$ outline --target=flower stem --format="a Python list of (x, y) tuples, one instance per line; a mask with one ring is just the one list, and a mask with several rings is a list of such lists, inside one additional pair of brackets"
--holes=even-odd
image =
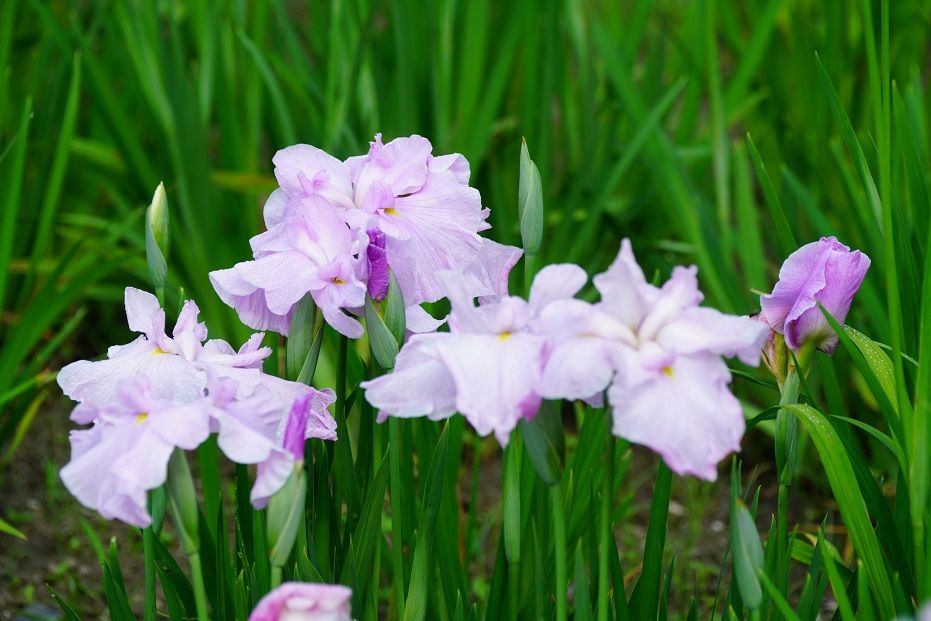
[(610, 582), (609, 577), (610, 568), (609, 561), (609, 554), (616, 553), (616, 543), (614, 539), (613, 526), (611, 522), (611, 510), (613, 495), (613, 482), (615, 442), (614, 437), (609, 429), (606, 435), (607, 440), (606, 463), (601, 509), (600, 538), (599, 548), (598, 601), (597, 615), (598, 621), (608, 621), (610, 612), (609, 589)]
[(195, 551), (188, 554), (192, 574), (195, 602), (198, 621), (209, 621), (207, 600), (203, 576), (203, 571), (200, 558), (199, 551)]
[[(789, 488), (794, 478), (797, 458), (796, 453), (798, 430), (798, 421), (792, 413), (782, 410), (777, 413), (776, 426), (776, 448), (777, 473), (779, 481), (777, 501), (776, 528), (776, 562), (775, 585), (783, 595), (788, 593), (789, 556), (790, 552), (788, 537), (788, 510)], [(790, 364), (780, 397), (780, 405), (795, 404), (798, 400), (800, 381), (798, 371), (793, 364)]]
[(150, 526), (143, 529), (144, 572), (145, 582), (144, 621), (155, 621), (157, 615), (156, 598), (156, 580), (154, 560), (154, 539), (155, 535), (152, 527)]
[(525, 253), (524, 258), (524, 292), (525, 296), (529, 296), (530, 291), (535, 273), (536, 255), (533, 255)]
[(557, 612), (556, 617), (557, 621), (567, 621), (567, 586), (566, 533), (564, 499), (561, 484), (557, 484), (550, 487), (550, 492), (552, 504), (556, 565), (556, 587), (555, 591), (557, 606)]
[(282, 567), (278, 565), (272, 565), (271, 570), (271, 589), (274, 589), (281, 585), (282, 579)]
[(390, 500), (392, 539), (391, 553), (392, 569), (394, 577), (396, 608), (396, 618), (401, 618), (405, 607), (404, 568), (402, 553), (403, 547), (402, 519), (403, 505), (401, 498), (403, 493), (400, 469), (400, 436), (399, 421), (392, 416), (388, 421), (389, 428), (390, 490)]

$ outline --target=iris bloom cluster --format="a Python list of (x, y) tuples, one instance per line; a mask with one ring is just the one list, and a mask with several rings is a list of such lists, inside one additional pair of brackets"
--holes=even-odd
[[(503, 447), (521, 420), (534, 419), (543, 400), (581, 400), (611, 410), (613, 434), (656, 451), (674, 472), (714, 480), (718, 462), (738, 449), (745, 427), (742, 406), (730, 390), (731, 374), (724, 359), (732, 357), (755, 366), (765, 350), (768, 364), (788, 358), (787, 349), (832, 352), (838, 340), (822, 311), (843, 322), (871, 261), (831, 237), (803, 246), (786, 260), (772, 293), (762, 296), (759, 317), (728, 315), (703, 305), (695, 267), (677, 267), (659, 287), (647, 281), (626, 238), (613, 264), (592, 279), (599, 298), (592, 303), (576, 297), (589, 281), (586, 272), (575, 264), (545, 266), (534, 278), (527, 299), (508, 294), (508, 275), (522, 252), (478, 235), (490, 226), (478, 192), (469, 186), (470, 164), (459, 154), (433, 156), (430, 141), (416, 135), (383, 143), (379, 133), (366, 154), (341, 161), (309, 144), (279, 150), (273, 159), (278, 185), (264, 206), (265, 231), (251, 239), (252, 259), (209, 274), (217, 293), (251, 328), (288, 335), (296, 305), (309, 296), (327, 323), (347, 338), (362, 337), (366, 303), (385, 299), (394, 281), (403, 303), (407, 336), (389, 372), (360, 385), (380, 416), (446, 418), (461, 412), (481, 436), (493, 434)], [(291, 479), (299, 482), (306, 438), (336, 439), (336, 424), (328, 411), (335, 394), (263, 373), (262, 362), (271, 352), (258, 332), (237, 350), (224, 340), (210, 339), (193, 300), (185, 302), (170, 337), (164, 313), (154, 295), (127, 287), (124, 302), (129, 329), (141, 335), (126, 345), (111, 347), (104, 360), (75, 362), (61, 370), (58, 379), (65, 394), (78, 402), (71, 420), (87, 427), (71, 432), (72, 459), (60, 472), (65, 485), (81, 502), (106, 516), (140, 526), (150, 524), (146, 493), (164, 484), (173, 452), (194, 449), (214, 433), (222, 453), (237, 463), (257, 465), (251, 501), (258, 509), (271, 503), (270, 514), (291, 502), (285, 493), (273, 498)], [(338, 586), (285, 584), (261, 601), (251, 619), (349, 619), (349, 590)], [(452, 310), (446, 319), (435, 319), (420, 305), (448, 298)], [(293, 536), (281, 553), (289, 554)]]
[(377, 301), (387, 294), (389, 269), (395, 275), (406, 306), (406, 328), (414, 333), (431, 332), (442, 324), (419, 305), (445, 297), (438, 273), (450, 269), (463, 275), (473, 296), (506, 294), (507, 275), (522, 251), (481, 237), (478, 233), (489, 228), (479, 192), (468, 185), (471, 168), (462, 154), (434, 156), (429, 140), (415, 135), (383, 143), (378, 133), (367, 154), (341, 161), (311, 145), (295, 145), (279, 151), (273, 158), (278, 186), (264, 205), (266, 231), (250, 240), (254, 258), (209, 275), (220, 298), (235, 309), (243, 323), (253, 328), (287, 335), (294, 306), (308, 293), (331, 326), (345, 336), (358, 339), (364, 332), (359, 317), (367, 294)]
[(74, 422), (91, 427), (71, 431), (72, 459), (60, 472), (64, 484), (76, 498), (105, 517), (144, 527), (151, 523), (145, 493), (165, 483), (169, 458), (175, 449), (193, 450), (215, 432), (220, 449), (235, 463), (258, 464), (258, 475), (251, 495), (254, 506), (263, 507), (289, 476), (293, 453), (284, 443), (289, 418), (298, 417), (304, 422), (302, 438), (336, 439), (336, 424), (327, 408), (336, 398), (331, 390), (321, 391), (263, 373), (261, 363), (272, 351), (259, 345), (263, 335), (257, 333), (237, 351), (224, 340), (207, 340), (207, 327), (198, 321), (198, 309), (194, 301), (186, 301), (170, 337), (165, 333), (165, 315), (154, 295), (129, 287), (124, 294), (129, 329), (142, 334), (129, 344), (109, 348), (106, 360), (74, 362), (61, 370), (57, 379), (65, 394), (78, 402), (71, 416)]
[(593, 278), (602, 300), (593, 304), (573, 297), (586, 285), (587, 274), (576, 265), (555, 265), (544, 268), (535, 278), (527, 301), (511, 296), (475, 306), (460, 275), (444, 273), (451, 296), (450, 332), (413, 336), (402, 349), (393, 372), (363, 384), (368, 401), (386, 415), (446, 417), (458, 411), (483, 435), (493, 432), (503, 446), (521, 418), (534, 418), (542, 399), (581, 399), (600, 404), (606, 394), (612, 410), (614, 434), (657, 451), (674, 471), (711, 480), (716, 477), (716, 463), (738, 448), (745, 427), (741, 407), (728, 388), (732, 376), (721, 356), (737, 356), (747, 364), (756, 364), (769, 331), (761, 322), (702, 307), (696, 268), (677, 267), (662, 288), (648, 284), (635, 260), (628, 240), (624, 240), (618, 257), (606, 272)]

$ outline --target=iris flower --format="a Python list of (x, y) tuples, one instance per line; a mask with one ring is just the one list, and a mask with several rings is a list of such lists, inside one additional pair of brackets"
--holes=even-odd
[(818, 241), (804, 245), (789, 256), (780, 268), (779, 279), (771, 294), (761, 296), (762, 316), (776, 332), (783, 334), (787, 345), (795, 351), (809, 343), (830, 355), (836, 347), (839, 340), (818, 305), (822, 306), (840, 324), (844, 323), (854, 296), (859, 289), (870, 266), (870, 257), (857, 250), (853, 251), (833, 237), (823, 237)]
[(412, 417), (426, 416), (435, 420), (446, 418), (458, 411), (463, 414), (481, 436), (494, 433), (502, 447), (508, 443), (509, 435), (521, 418), (533, 418), (540, 405), (540, 382), (547, 346), (547, 339), (534, 331), (534, 323), (550, 304), (573, 297), (585, 284), (587, 277), (582, 269), (574, 265), (552, 265), (541, 270), (534, 280), (529, 300), (508, 296), (475, 307), (465, 276), (449, 272), (440, 275), (452, 307), (449, 319), (450, 332), (413, 335), (399, 353), (394, 370), (388, 374), (362, 384), (367, 400), (385, 416)]
[(595, 305), (573, 299), (554, 303), (544, 310), (540, 322), (540, 331), (550, 336), (551, 348), (540, 382), (540, 394), (546, 398), (592, 399), (606, 389), (613, 415), (613, 433), (658, 452), (674, 472), (715, 480), (717, 462), (737, 449), (745, 427), (741, 406), (729, 389), (731, 375), (721, 356), (736, 356), (748, 364), (757, 364), (761, 348), (770, 330), (761, 322), (699, 306), (703, 296), (698, 289), (696, 267), (675, 267), (669, 280), (660, 288), (647, 283), (634, 257), (629, 240), (624, 239), (618, 257), (606, 272), (593, 278), (602, 300)]

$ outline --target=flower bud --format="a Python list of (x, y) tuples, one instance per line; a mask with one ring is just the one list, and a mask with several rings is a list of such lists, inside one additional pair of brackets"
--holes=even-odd
[(167, 259), (169, 252), (169, 239), (170, 235), (169, 216), (165, 191), (163, 183), (159, 183), (156, 189), (151, 202), (146, 211), (145, 230), (147, 264), (154, 287), (158, 291), (163, 290), (167, 277)]
[(530, 158), (526, 142), (522, 140), (521, 146), (518, 203), (521, 238), (523, 247), (526, 255), (538, 255), (542, 243), (543, 225), (543, 202), (541, 180), (539, 172), (535, 164)]
[(196, 491), (186, 456), (182, 450), (175, 449), (168, 463), (167, 492), (172, 516), (181, 541), (183, 551), (189, 556), (199, 551), (198, 508)]
[(801, 351), (806, 344), (829, 354), (837, 347), (838, 337), (828, 323), (821, 308), (843, 325), (855, 295), (862, 283), (870, 264), (870, 258), (858, 250), (852, 251), (833, 237), (825, 237), (797, 249), (788, 257), (781, 267), (778, 280), (771, 294), (761, 296), (762, 315), (774, 330), (784, 336), (786, 345), (794, 351)]

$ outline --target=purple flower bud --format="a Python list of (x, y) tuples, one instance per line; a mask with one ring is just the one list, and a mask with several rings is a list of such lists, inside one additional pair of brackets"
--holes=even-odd
[(388, 270), (388, 262), (385, 247), (386, 240), (384, 233), (376, 229), (367, 230), (369, 241), (366, 253), (368, 264), (369, 275), (367, 285), (369, 294), (374, 300), (379, 301), (385, 298), (387, 294), (389, 281)]
[(808, 343), (829, 354), (836, 348), (838, 338), (822, 313), (819, 304), (841, 325), (845, 320), (854, 296), (861, 285), (870, 264), (870, 258), (858, 250), (852, 251), (833, 237), (825, 237), (797, 249), (787, 258), (780, 269), (779, 278), (771, 294), (761, 296), (762, 315), (775, 331), (784, 335), (786, 343), (792, 350), (798, 350)]

